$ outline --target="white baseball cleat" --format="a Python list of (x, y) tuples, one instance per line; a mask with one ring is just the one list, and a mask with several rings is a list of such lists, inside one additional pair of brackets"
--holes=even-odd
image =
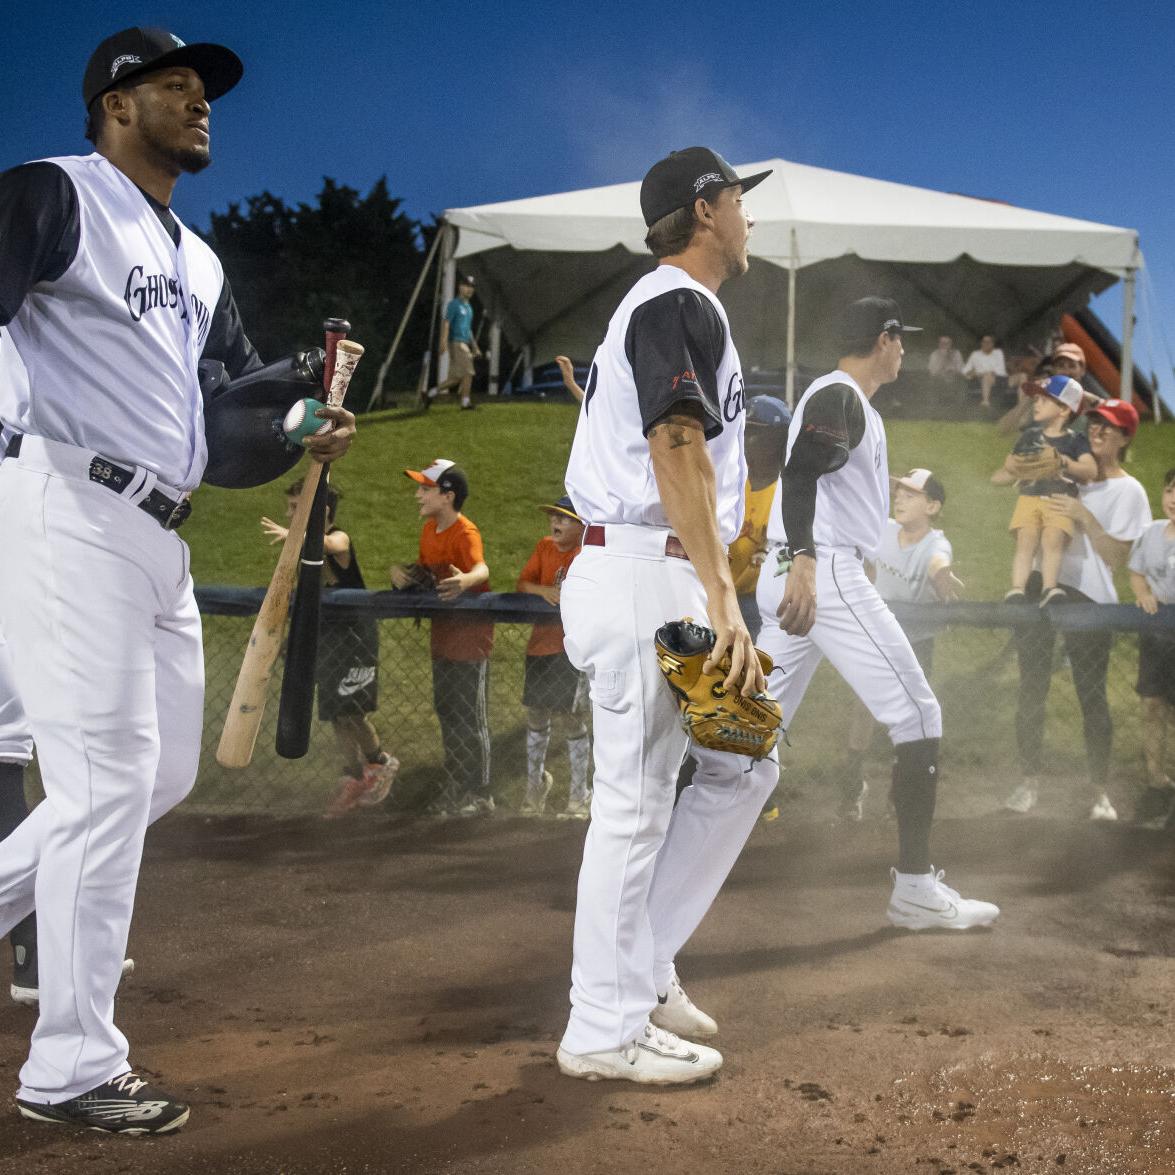
[(1026, 781), (1015, 789), (1008, 797), (1004, 804), (1005, 810), (1023, 815), (1036, 807), (1038, 799), (1038, 788), (1034, 783)]
[(718, 1026), (715, 1020), (696, 1006), (685, 992), (678, 978), (675, 974), (666, 993), (658, 995), (658, 1003), (650, 1015), (650, 1021), (657, 1027), (689, 1039), (710, 1037), (717, 1034)]
[(999, 916), (1001, 910), (995, 905), (987, 902), (963, 898), (943, 882), (944, 871), (932, 868), (928, 874), (899, 874), (896, 869), (891, 869), (894, 886), (887, 911), (887, 917), (894, 926), (911, 930), (919, 930), (941, 928), (960, 930), (989, 925)]
[(587, 1054), (572, 1054), (560, 1047), (556, 1053), (559, 1070), (565, 1075), (592, 1081), (604, 1079), (618, 1079), (653, 1085), (689, 1084), (709, 1078), (721, 1068), (724, 1059), (716, 1049), (684, 1040), (651, 1024), (646, 1024), (641, 1036), (629, 1044), (619, 1049)]

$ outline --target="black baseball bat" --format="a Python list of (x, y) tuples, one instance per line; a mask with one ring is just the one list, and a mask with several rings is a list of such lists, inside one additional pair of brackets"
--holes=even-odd
[[(313, 502), (302, 549), (298, 580), (291, 612), (279, 706), (275, 749), (283, 758), (302, 758), (308, 751), (313, 712), (319, 637), (324, 533), (329, 466), (325, 466)], [(324, 388), (329, 390), (334, 371), (338, 342), (350, 332), (350, 323), (343, 319), (332, 318), (325, 320), (326, 356), (324, 363)]]

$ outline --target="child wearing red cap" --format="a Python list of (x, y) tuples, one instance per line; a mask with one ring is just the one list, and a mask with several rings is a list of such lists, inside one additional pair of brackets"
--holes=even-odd
[[(1098, 470), (1086, 438), (1068, 427), (1069, 421), (1081, 411), (1086, 394), (1076, 380), (1057, 374), (1044, 383), (1024, 385), (1033, 398), (1033, 425), (1023, 432), (1003, 465), (992, 475), (991, 482), (1002, 485), (1019, 482), (1019, 494), (1009, 527), (1015, 536), (1015, 553), (1012, 568), (1012, 587), (1005, 596), (1006, 602), (1024, 602), (1027, 579), (1039, 554), (1042, 583), (1041, 606), (1065, 600), (1065, 594), (1057, 584), (1063, 558), (1074, 533), (1074, 521), (1050, 505), (1049, 495), (1076, 495), (1078, 486), (1092, 481)], [(1030, 462), (1046, 446), (1051, 446), (1059, 457), (1059, 470), (1056, 476), (1031, 480), (1024, 477)]]
[[(563, 817), (586, 819), (590, 810), (588, 775), (590, 745), (586, 722), (587, 692), (585, 675), (573, 667), (564, 650), (563, 628), (557, 624), (535, 624), (527, 647), (523, 701), (527, 711), (527, 789), (520, 811), (525, 817), (542, 815), (554, 780), (544, 765), (554, 722), (560, 725), (566, 737), (570, 771), (569, 799)], [(548, 515), (550, 534), (540, 539), (519, 576), (517, 591), (538, 595), (557, 608), (562, 581), (581, 548), (584, 525), (566, 495), (554, 503), (539, 507)]]

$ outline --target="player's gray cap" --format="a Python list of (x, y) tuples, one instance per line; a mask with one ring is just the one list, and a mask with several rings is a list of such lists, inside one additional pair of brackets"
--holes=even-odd
[(193, 69), (202, 79), (206, 100), (212, 101), (224, 95), (238, 83), (243, 74), (243, 65), (237, 55), (224, 46), (208, 43), (185, 44), (179, 37), (159, 27), (132, 27), (116, 33), (104, 40), (91, 55), (83, 79), (83, 99), (87, 109), (99, 95), (137, 75), (171, 66), (184, 66)]
[(717, 153), (705, 147), (691, 147), (671, 154), (652, 166), (642, 181), (640, 197), (643, 216), (647, 227), (680, 208), (691, 206), (698, 197), (712, 198), (724, 188), (741, 184), (744, 194), (772, 173), (770, 169), (747, 177), (739, 177), (731, 166)]

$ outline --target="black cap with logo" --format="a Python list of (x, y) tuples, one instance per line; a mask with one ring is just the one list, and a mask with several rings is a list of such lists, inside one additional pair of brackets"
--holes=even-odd
[(679, 209), (692, 205), (698, 197), (712, 197), (725, 188), (741, 184), (744, 194), (772, 173), (770, 169), (747, 177), (739, 177), (731, 166), (717, 153), (705, 147), (691, 147), (671, 154), (652, 166), (642, 182), (640, 196), (642, 213), (647, 227)]
[(243, 76), (243, 65), (237, 55), (224, 46), (208, 43), (186, 44), (174, 34), (158, 27), (134, 27), (120, 31), (105, 39), (92, 54), (85, 71), (82, 90), (87, 109), (99, 95), (137, 75), (171, 66), (184, 66), (192, 69), (201, 77), (207, 101), (213, 101), (231, 90)]
[(883, 332), (893, 334), (899, 333), (904, 334), (920, 332), (923, 328), (904, 324), (898, 303), (892, 299), (878, 296), (868, 296), (850, 303), (841, 314), (838, 326), (838, 341), (845, 344), (874, 339)]

